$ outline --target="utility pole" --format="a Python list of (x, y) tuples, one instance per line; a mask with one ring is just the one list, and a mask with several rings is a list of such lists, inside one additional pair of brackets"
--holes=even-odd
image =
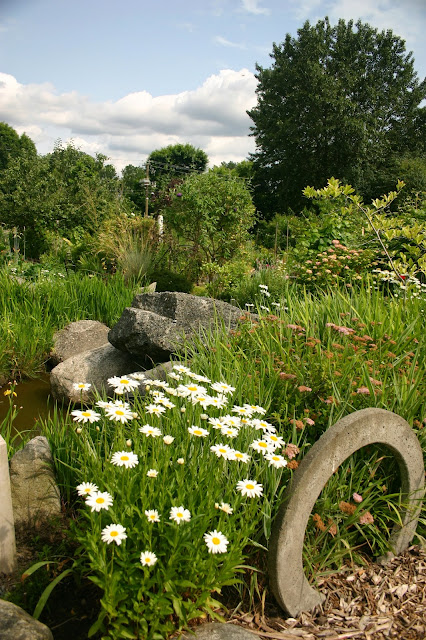
[(151, 182), (149, 178), (149, 163), (147, 160), (146, 165), (146, 177), (141, 180), (142, 185), (145, 186), (146, 191), (145, 200), (145, 212), (144, 217), (148, 217), (148, 209), (149, 193), (149, 189)]

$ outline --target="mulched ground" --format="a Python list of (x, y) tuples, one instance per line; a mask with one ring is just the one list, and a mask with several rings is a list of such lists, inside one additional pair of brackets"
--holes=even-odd
[(239, 612), (232, 616), (229, 622), (238, 624), (257, 634), (262, 638), (268, 638), (280, 640), (313, 640), (317, 639), (332, 640), (347, 640), (353, 638), (359, 640), (386, 640), (390, 638), (399, 638), (403, 640), (426, 640), (426, 547), (411, 546), (405, 553), (383, 566), (372, 563), (363, 567), (351, 568), (318, 581), (320, 590), (326, 597), (325, 602), (312, 613), (303, 613), (297, 618), (284, 618), (280, 609), (272, 604), (265, 603), (264, 611), (247, 614)]

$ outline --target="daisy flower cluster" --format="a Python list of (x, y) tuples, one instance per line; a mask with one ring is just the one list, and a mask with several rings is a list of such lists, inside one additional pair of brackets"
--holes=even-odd
[[(97, 401), (95, 410), (75, 410), (71, 413), (76, 422), (89, 424), (107, 419), (123, 425), (123, 430), (114, 431), (112, 450), (104, 466), (107, 476), (100, 489), (94, 482), (83, 482), (76, 489), (84, 500), (91, 518), (107, 518), (109, 514), (114, 522), (97, 527), (102, 542), (121, 546), (125, 541), (133, 557), (139, 556), (140, 567), (151, 569), (158, 563), (168, 564), (168, 556), (161, 541), (170, 526), (176, 527), (176, 535), (194, 536), (190, 544), (195, 548), (203, 547), (207, 557), (228, 555), (242, 522), (248, 527), (253, 527), (253, 514), (262, 514), (262, 497), (270, 486), (276, 487), (287, 464), (286, 444), (274, 425), (265, 418), (266, 410), (257, 404), (232, 403), (236, 388), (224, 380), (213, 381), (182, 364), (174, 364), (166, 380), (148, 380), (140, 373), (111, 378), (109, 382), (119, 396), (130, 391), (133, 395), (133, 406), (121, 397), (110, 401)], [(191, 483), (195, 479), (201, 485), (208, 483), (199, 498), (195, 498)], [(144, 383), (144, 396), (138, 393), (139, 383)]]

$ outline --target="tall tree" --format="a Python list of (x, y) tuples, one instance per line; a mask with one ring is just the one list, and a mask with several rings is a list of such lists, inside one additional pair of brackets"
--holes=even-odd
[(189, 144), (175, 144), (153, 151), (148, 157), (147, 161), (149, 164), (150, 176), (156, 183), (156, 189), (157, 193), (167, 189), (168, 184), (177, 180), (182, 180), (192, 173), (203, 173), (206, 169), (208, 162), (208, 156), (204, 151)]
[(252, 133), (256, 138), (257, 149), (253, 157), (258, 187), (257, 205), (265, 217), (287, 209), (303, 206), (302, 189), (308, 184), (322, 187), (331, 175), (351, 183), (363, 194), (373, 195), (375, 175), (391, 155), (407, 151), (415, 138), (416, 147), (426, 135), (424, 119), (418, 106), (426, 96), (426, 80), (419, 83), (411, 53), (406, 54), (404, 41), (389, 30), (380, 32), (365, 23), (341, 20), (333, 27), (326, 18), (313, 26), (307, 21), (294, 39), (289, 33), (282, 45), (273, 44), (271, 69), (257, 66), (257, 106), (248, 112), (253, 121)]
[(10, 161), (26, 153), (30, 154), (34, 157), (36, 154), (36, 149), (33, 142), (25, 133), (20, 136), (15, 130), (15, 129), (6, 123), (0, 121), (0, 172), (6, 169)]

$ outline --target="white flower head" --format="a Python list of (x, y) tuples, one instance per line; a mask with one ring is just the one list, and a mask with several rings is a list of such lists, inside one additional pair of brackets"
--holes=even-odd
[(252, 413), (255, 413), (261, 415), (265, 415), (266, 411), (264, 408), (258, 405), (253, 405), (245, 404), (242, 406), (246, 407), (252, 411)]
[(221, 430), (221, 434), (230, 438), (233, 438), (239, 435), (239, 430), (233, 427), (229, 427), (225, 425), (224, 425)]
[(250, 407), (247, 406), (247, 405), (241, 406), (236, 405), (230, 410), (240, 416), (248, 417), (249, 418), (252, 416), (253, 412)]
[(169, 519), (174, 520), (178, 525), (182, 522), (189, 522), (191, 518), (191, 514), (189, 510), (184, 508), (183, 505), (179, 507), (171, 507)]
[(123, 424), (133, 419), (133, 415), (131, 411), (125, 407), (117, 406), (111, 406), (105, 409), (107, 417)]
[(86, 504), (90, 507), (92, 512), (94, 511), (99, 512), (103, 509), (108, 510), (113, 503), (113, 499), (111, 495), (107, 492), (102, 492), (96, 491), (88, 494), (86, 500)]
[(266, 432), (265, 435), (265, 439), (266, 441), (271, 443), (276, 448), (274, 449), (279, 449), (285, 445), (285, 442), (283, 438), (275, 434)]
[(147, 382), (148, 380), (144, 372), (135, 372), (129, 375), (131, 378), (140, 382)]
[(169, 435), (165, 435), (163, 438), (163, 442), (167, 445), (168, 445), (172, 444), (175, 439), (173, 436)]
[(114, 387), (115, 393), (121, 394), (125, 392), (131, 392), (139, 386), (139, 381), (129, 375), (130, 376), (121, 376), (123, 377), (115, 376), (107, 380), (110, 386)]
[(216, 508), (222, 511), (228, 515), (231, 515), (233, 512), (233, 508), (227, 503), (221, 502), (220, 505), (217, 503), (215, 505)]
[(194, 426), (188, 427), (188, 432), (192, 435), (198, 437), (206, 437), (209, 435), (209, 431), (200, 427)]
[(145, 411), (152, 415), (155, 415), (159, 417), (166, 411), (166, 407), (163, 406), (158, 404), (149, 404), (145, 406)]
[(215, 453), (217, 457), (222, 457), (227, 460), (229, 459), (232, 454), (232, 449), (226, 444), (219, 443), (210, 447), (210, 450)]
[(126, 529), (122, 525), (118, 524), (110, 524), (103, 529), (101, 533), (101, 537), (102, 541), (108, 543), (115, 542), (119, 546), (123, 540), (127, 538), (127, 534), (125, 533)]
[(88, 422), (92, 423), (96, 422), (101, 418), (100, 414), (94, 411), (89, 409), (83, 410), (74, 410), (70, 412), (73, 417), (74, 415), (73, 420), (80, 423), (81, 422), (85, 423)]
[(143, 567), (144, 566), (153, 566), (157, 561), (157, 557), (154, 552), (147, 551), (145, 551), (141, 553), (140, 557), (140, 561)]
[(241, 426), (241, 418), (237, 416), (227, 415), (221, 418), (223, 423), (228, 426), (233, 427), (239, 429)]
[(147, 437), (154, 437), (152, 438), (158, 437), (162, 435), (162, 433), (160, 429), (156, 427), (152, 427), (151, 425), (147, 424), (143, 425), (145, 426), (139, 427), (139, 429), (138, 430)]
[(159, 514), (157, 510), (145, 510), (145, 514), (148, 520), (148, 522), (152, 523), (156, 523), (160, 522), (160, 518)]
[(154, 469), (149, 469), (147, 472), (147, 477), (152, 478), (156, 478), (158, 475), (158, 471)]
[(270, 465), (270, 466), (274, 466), (276, 468), (281, 468), (287, 466), (287, 462), (285, 458), (282, 456), (275, 453), (268, 453), (265, 455), (265, 459), (269, 461)]
[(225, 536), (220, 531), (214, 530), (209, 533), (205, 533), (203, 536), (209, 552), (214, 554), (219, 553), (226, 553), (229, 542)]
[(269, 453), (273, 452), (275, 448), (274, 444), (273, 444), (265, 439), (264, 440), (260, 439), (256, 439), (258, 440), (254, 440), (251, 444), (250, 447), (257, 451), (266, 454), (264, 453)]
[(176, 464), (183, 465), (185, 461), (184, 462), (184, 458), (178, 458), (176, 462), (178, 463)]
[(139, 461), (138, 456), (130, 451), (118, 451), (113, 454), (111, 459), (111, 463), (117, 466), (123, 466), (126, 468), (132, 468), (138, 465)]
[(95, 484), (86, 482), (79, 485), (76, 487), (79, 496), (85, 496), (98, 491), (98, 487)]
[(225, 382), (216, 382), (211, 385), (211, 388), (215, 391), (222, 394), (232, 394), (235, 390), (236, 389)]
[(86, 391), (90, 389), (91, 385), (91, 383), (85, 383), (79, 382), (81, 383), (73, 383), (73, 389), (75, 390), (82, 391)]
[(261, 496), (263, 492), (263, 488), (262, 484), (257, 483), (257, 481), (248, 479), (243, 480), (238, 482), (236, 487), (237, 491), (240, 491), (242, 495), (250, 498), (257, 497)]
[(229, 457), (230, 460), (234, 460), (245, 463), (246, 464), (250, 461), (250, 457), (247, 453), (238, 451), (239, 450), (232, 450)]
[(187, 367), (183, 365), (173, 365), (173, 369), (179, 373), (186, 374), (190, 374), (192, 373), (190, 369)]
[(220, 409), (224, 407), (228, 404), (228, 398), (224, 395), (222, 394), (217, 395), (219, 396), (214, 397), (210, 397), (210, 406)]

